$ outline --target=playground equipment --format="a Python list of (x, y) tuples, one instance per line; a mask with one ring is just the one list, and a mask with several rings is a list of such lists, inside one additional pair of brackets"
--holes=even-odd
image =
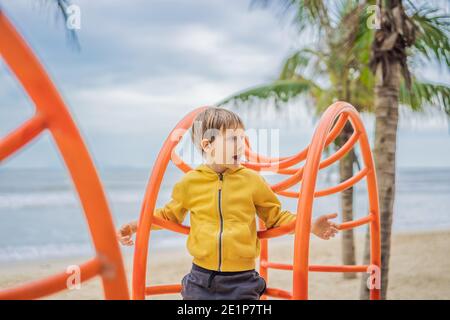
[[(102, 186), (86, 147), (60, 95), (34, 54), (17, 32), (0, 8), (0, 51), (1, 55), (33, 102), (36, 108), (34, 116), (4, 138), (0, 140), (0, 161), (4, 160), (35, 138), (46, 129), (49, 131), (70, 173), (83, 207), (96, 252), (96, 256), (87, 262), (80, 265), (80, 277), (83, 282), (97, 275), (101, 276), (105, 298), (110, 299), (129, 299), (129, 293), (121, 253), (116, 240), (115, 229)], [(64, 272), (56, 275), (13, 288), (0, 291), (0, 299), (30, 299), (42, 297), (63, 290), (67, 287), (66, 280), (71, 275)]]
[[(264, 170), (290, 176), (286, 179), (270, 187), (279, 195), (298, 199), (297, 212), (298, 219), (278, 228), (264, 229), (264, 223), (260, 218), (258, 236), (261, 240), (260, 271), (261, 276), (267, 279), (269, 268), (293, 271), (293, 293), (281, 289), (268, 287), (262, 298), (265, 299), (269, 296), (287, 299), (308, 299), (308, 272), (366, 272), (380, 269), (380, 235), (378, 197), (375, 169), (366, 132), (356, 109), (346, 102), (336, 102), (327, 109), (318, 124), (310, 145), (293, 156), (277, 158), (269, 158), (253, 152), (247, 138), (245, 149), (245, 154), (248, 161), (243, 163), (246, 167), (260, 171)], [(340, 224), (339, 229), (344, 230), (370, 223), (371, 245), (371, 265), (309, 265), (309, 243), (312, 208), (314, 198), (321, 197), (340, 192), (352, 186), (366, 177), (369, 199), (369, 214), (360, 219)], [(194, 110), (178, 123), (166, 140), (156, 160), (147, 188), (141, 212), (137, 234), (134, 261), (132, 299), (144, 299), (146, 295), (166, 294), (180, 292), (181, 284), (146, 286), (146, 275), (148, 246), (152, 224), (178, 233), (189, 234), (189, 227), (153, 216), (155, 204), (162, 180), (170, 160), (185, 173), (192, 169), (175, 151), (176, 146), (192, 124), (196, 114), (202, 111), (205, 107)], [(360, 143), (364, 166), (356, 175), (337, 185), (323, 190), (316, 190), (316, 181), (319, 170), (329, 166), (339, 160), (358, 143)], [(281, 236), (290, 232), (295, 229), (294, 260), (293, 264), (274, 263), (268, 260), (268, 239)], [(332, 155), (321, 162), (321, 158), (324, 148), (336, 139), (348, 120), (353, 127), (354, 132), (344, 145)], [(370, 291), (370, 299), (379, 299), (379, 288), (373, 287)], [(287, 190), (302, 181), (300, 192)], [(305, 159), (305, 166), (292, 167)]]
[[(298, 218), (290, 224), (266, 230), (260, 219), (258, 236), (261, 240), (260, 273), (267, 280), (268, 268), (293, 271), (293, 288), (292, 292), (268, 286), (265, 295), (261, 298), (274, 297), (288, 299), (308, 299), (308, 272), (367, 272), (371, 266), (380, 269), (380, 235), (378, 197), (375, 169), (366, 132), (357, 111), (347, 102), (337, 102), (328, 108), (319, 123), (309, 146), (291, 157), (270, 158), (254, 153), (247, 139), (245, 154), (248, 160), (244, 166), (259, 171), (272, 171), (290, 177), (270, 187), (280, 195), (298, 199), (297, 213)], [(35, 56), (0, 9), (0, 53), (36, 106), (36, 114), (19, 128), (0, 140), (0, 161), (5, 159), (34, 139), (46, 129), (50, 132), (70, 173), (81, 200), (96, 252), (96, 256), (80, 266), (82, 282), (100, 274), (103, 283), (105, 299), (128, 299), (129, 295), (123, 263), (116, 239), (114, 226), (99, 178), (82, 139), (59, 94)], [(340, 192), (354, 185), (366, 177), (369, 203), (369, 215), (357, 220), (343, 223), (338, 228), (344, 230), (370, 223), (371, 247), (371, 265), (341, 266), (309, 265), (309, 245), (311, 214), (314, 198)], [(189, 234), (189, 227), (153, 216), (156, 200), (169, 160), (184, 172), (191, 170), (190, 166), (182, 161), (175, 151), (177, 145), (194, 120), (196, 114), (205, 108), (198, 108), (190, 113), (178, 123), (166, 140), (155, 162), (142, 205), (134, 258), (132, 299), (142, 299), (151, 295), (177, 293), (181, 292), (181, 284), (172, 284), (153, 286), (146, 286), (146, 275), (149, 239), (152, 224), (178, 233)], [(338, 161), (359, 142), (365, 167), (351, 178), (332, 187), (322, 190), (315, 190), (318, 171)], [(65, 289), (68, 275), (64, 273), (9, 289), (0, 290), (0, 299), (30, 299), (42, 297)], [(281, 236), (295, 230), (294, 260), (292, 265), (268, 261), (268, 239)], [(326, 159), (321, 161), (324, 148), (336, 139), (348, 120), (353, 127), (354, 133), (342, 147)], [(370, 299), (379, 299), (380, 289), (375, 287), (370, 290)], [(288, 189), (300, 182), (301, 186), (299, 193)], [(304, 160), (304, 166), (292, 167)]]

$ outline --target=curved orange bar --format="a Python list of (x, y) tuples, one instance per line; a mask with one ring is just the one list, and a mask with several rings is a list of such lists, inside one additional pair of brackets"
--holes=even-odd
[[(0, 300), (12, 299), (25, 300), (35, 299), (53, 294), (67, 289), (67, 279), (71, 275), (65, 272), (61, 272), (60, 274), (55, 275), (39, 280), (34, 281), (9, 289), (0, 291)], [(101, 271), (101, 263), (98, 258), (95, 258), (79, 266), (80, 268), (80, 281), (82, 283), (98, 275)]]
[[(321, 197), (333, 194), (339, 192), (341, 192), (351, 187), (357, 183), (366, 176), (368, 172), (368, 168), (364, 168), (352, 177), (346, 180), (335, 186), (325, 189), (317, 191), (314, 193), (314, 197)], [(297, 198), (301, 196), (299, 192), (287, 191), (279, 191), (278, 194), (294, 198)]]
[[(343, 146), (332, 155), (320, 163), (319, 168), (320, 169), (327, 167), (340, 159), (345, 156), (357, 142), (359, 137), (359, 133), (355, 132), (346, 142)], [(304, 169), (302, 166), (293, 176), (287, 179), (272, 186), (272, 191), (276, 192), (284, 190), (296, 184), (302, 180)]]
[[(34, 138), (45, 129), (49, 130), (58, 148), (70, 174), (82, 204), (97, 256), (90, 262), (82, 266), (81, 279), (87, 279), (97, 274), (101, 275), (105, 298), (110, 299), (129, 299), (129, 293), (121, 254), (116, 238), (115, 229), (105, 195), (96, 170), (80, 134), (56, 88), (33, 53), (0, 9), (0, 54), (17, 78), (35, 105), (37, 111), (36, 115), (19, 128), (0, 141), (0, 161), (5, 159)], [(21, 286), (0, 291), (1, 298), (15, 299), (26, 297), (36, 298), (62, 290), (64, 275), (60, 274), (46, 279)], [(102, 270), (113, 270), (113, 274), (105, 274)]]
[[(304, 149), (295, 155), (289, 157), (273, 158), (263, 156), (256, 153), (251, 150), (249, 143), (248, 138), (245, 139), (246, 146), (245, 155), (250, 159), (256, 159), (261, 161), (258, 163), (246, 162), (246, 166), (250, 168), (255, 170), (259, 169), (264, 170), (273, 170), (276, 168), (287, 168), (286, 164), (288, 160), (297, 161), (293, 164), (303, 161), (306, 157), (309, 149), (309, 145)], [(327, 139), (326, 146), (327, 146), (336, 139), (336, 138), (341, 132), (344, 126), (347, 121), (347, 117), (344, 113), (336, 122), (333, 128), (329, 134)], [(260, 162), (264, 161), (263, 163)]]
[(45, 119), (41, 114), (37, 114), (24, 123), (22, 126), (15, 130), (0, 141), (0, 161), (2, 161), (38, 136), (46, 127), (45, 123)]

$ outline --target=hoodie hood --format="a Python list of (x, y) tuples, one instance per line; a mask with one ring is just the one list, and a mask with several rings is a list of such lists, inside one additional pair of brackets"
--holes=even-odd
[[(195, 170), (209, 175), (216, 176), (219, 174), (211, 168), (205, 164), (199, 164), (195, 169)], [(240, 165), (236, 168), (230, 169), (231, 168), (226, 169), (223, 173), (225, 175), (233, 174), (234, 173), (242, 170), (246, 168), (241, 164), (238, 164)]]

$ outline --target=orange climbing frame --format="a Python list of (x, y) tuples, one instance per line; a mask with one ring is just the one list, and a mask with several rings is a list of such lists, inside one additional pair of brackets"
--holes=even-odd
[[(308, 299), (308, 280), (309, 272), (379, 272), (370, 278), (380, 277), (380, 230), (377, 183), (374, 164), (365, 128), (355, 108), (346, 102), (336, 102), (326, 110), (319, 122), (309, 146), (293, 156), (277, 158), (269, 158), (253, 152), (247, 138), (245, 152), (247, 160), (243, 165), (258, 171), (270, 171), (290, 176), (283, 181), (271, 186), (273, 191), (284, 196), (298, 198), (297, 213), (298, 218), (289, 224), (265, 230), (263, 221), (259, 219), (259, 227), (258, 236), (261, 240), (260, 268), (258, 273), (268, 281), (268, 268), (293, 271), (293, 288), (291, 292), (277, 288), (268, 287), (262, 298), (267, 300), (267, 296), (288, 299)], [(370, 265), (309, 265), (309, 254), (310, 228), (313, 203), (315, 198), (330, 195), (347, 189), (366, 177), (369, 205), (369, 213), (364, 218), (339, 224), (339, 230), (346, 230), (370, 223)], [(170, 160), (185, 173), (193, 169), (176, 154), (175, 148), (192, 123), (197, 113), (201, 112), (205, 107), (193, 111), (178, 123), (166, 140), (156, 160), (146, 191), (141, 211), (134, 258), (132, 299), (144, 299), (146, 295), (168, 294), (181, 292), (181, 284), (175, 284), (146, 286), (146, 277), (148, 246), (152, 223), (168, 230), (188, 235), (190, 227), (159, 218), (153, 215), (160, 186)], [(364, 166), (357, 174), (335, 186), (322, 190), (316, 190), (316, 181), (319, 170), (329, 166), (339, 160), (359, 142)], [(268, 261), (268, 239), (285, 235), (295, 229), (293, 264), (277, 263)], [(321, 161), (324, 148), (336, 139), (349, 120), (353, 128), (353, 134), (342, 147), (330, 156)], [(380, 289), (375, 286), (370, 289), (370, 299), (379, 299)], [(300, 192), (287, 189), (301, 182)], [(304, 166), (292, 167), (305, 159)]]
[[(102, 280), (105, 298), (110, 299), (130, 299), (122, 257), (116, 239), (114, 225), (101, 183), (87, 149), (60, 95), (43, 68), (24, 40), (17, 32), (0, 8), (0, 53), (2, 57), (30, 97), (36, 108), (36, 112), (32, 118), (24, 123), (18, 128), (0, 140), (0, 161), (4, 160), (34, 139), (45, 130), (49, 131), (56, 145), (60, 151), (65, 164), (70, 173), (83, 207), (96, 253), (95, 257), (85, 263), (79, 265), (80, 269), (80, 280), (83, 282), (100, 274)], [(61, 273), (12, 288), (0, 290), (0, 299), (32, 299), (46, 296), (66, 289), (66, 282), (70, 275), (63, 271)]]

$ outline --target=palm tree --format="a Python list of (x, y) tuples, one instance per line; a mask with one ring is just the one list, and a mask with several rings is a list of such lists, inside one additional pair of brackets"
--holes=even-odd
[[(367, 26), (367, 5), (380, 4), (370, 0), (362, 4), (358, 1), (344, 0), (334, 2), (333, 9), (326, 6), (325, 1), (290, 0), (283, 1), (285, 12), (295, 12), (294, 22), (298, 25), (300, 34), (308, 24), (317, 29), (319, 42), (316, 49), (303, 48), (287, 59), (279, 79), (273, 83), (256, 87), (233, 95), (221, 103), (240, 105), (253, 99), (274, 100), (277, 109), (294, 97), (305, 93), (312, 98), (316, 109), (319, 113), (335, 99), (344, 99), (356, 106), (361, 111), (373, 112), (373, 105), (376, 109), (375, 156), (380, 190), (380, 203), (382, 239), (382, 297), (386, 299), (390, 245), (390, 240), (395, 188), (395, 145), (398, 116), (398, 103), (408, 106), (413, 110), (418, 111), (430, 106), (440, 106), (450, 115), (450, 88), (445, 85), (423, 81), (414, 75), (408, 67), (406, 58), (410, 57), (409, 62), (438, 62), (445, 67), (449, 67), (449, 16), (441, 13), (438, 9), (429, 7), (425, 2), (418, 7), (408, 0), (406, 9), (401, 5), (401, 1), (391, 1), (383, 8), (381, 29), (376, 31)], [(344, 160), (340, 167), (341, 176), (350, 174), (349, 160)], [(365, 276), (362, 282), (361, 298), (368, 298), (368, 293)], [(328, 77), (329, 86), (319, 86), (316, 78)], [(346, 215), (346, 198), (342, 194), (343, 215)], [(368, 261), (368, 241), (363, 260)], [(337, 12), (333, 23), (329, 15), (332, 11)], [(265, 0), (262, 4), (267, 5), (272, 1)], [(307, 66), (313, 67), (307, 74)], [(370, 70), (376, 70), (375, 77)], [(404, 81), (400, 80), (403, 73)]]
[[(332, 8), (328, 7), (321, 1), (286, 1), (284, 10), (296, 8), (296, 15), (295, 22), (300, 32), (304, 32), (307, 27), (316, 29), (318, 41), (311, 47), (304, 47), (292, 53), (285, 61), (278, 80), (271, 84), (256, 87), (237, 94), (225, 100), (220, 104), (233, 103), (238, 106), (254, 97), (261, 99), (268, 99), (275, 98), (276, 108), (281, 109), (282, 102), (286, 102), (295, 96), (304, 93), (313, 101), (315, 113), (320, 113), (335, 100), (343, 100), (351, 102), (359, 111), (369, 111), (373, 104), (372, 95), (373, 79), (369, 66), (369, 45), (372, 41), (372, 35), (364, 31), (362, 27), (365, 20), (365, 6), (354, 1), (341, 1), (338, 6)], [(344, 264), (349, 265), (355, 264), (355, 250), (353, 230), (343, 231), (342, 259)], [(353, 220), (353, 187), (341, 192), (341, 205), (343, 222)], [(353, 176), (353, 168), (357, 158), (353, 149), (339, 163), (340, 180), (344, 181)], [(347, 124), (336, 142), (336, 148), (340, 147), (349, 139), (353, 132), (351, 125)], [(357, 274), (351, 273), (343, 273), (344, 278), (354, 278)], [(262, 5), (268, 5), (268, 1), (263, 1)]]
[[(407, 63), (419, 58), (428, 62), (437, 61), (447, 69), (450, 65), (450, 44), (449, 40), (450, 28), (450, 16), (441, 14), (438, 9), (424, 5), (418, 8), (411, 1), (407, 1), (404, 6), (401, 0), (378, 1), (377, 5), (381, 10), (381, 28), (376, 30), (372, 50), (372, 56), (370, 64), (375, 76), (375, 110), (376, 122), (374, 156), (378, 179), (380, 203), (382, 254), (381, 283), (381, 296), (384, 300), (387, 296), (391, 232), (395, 191), (396, 147), (399, 102), (410, 105), (414, 110), (419, 110), (427, 104), (440, 105), (450, 116), (450, 90), (449, 86), (421, 82), (411, 75), (411, 69)], [(361, 282), (361, 299), (368, 299), (367, 276)], [(369, 260), (369, 243), (366, 238), (364, 259), (367, 264)]]

